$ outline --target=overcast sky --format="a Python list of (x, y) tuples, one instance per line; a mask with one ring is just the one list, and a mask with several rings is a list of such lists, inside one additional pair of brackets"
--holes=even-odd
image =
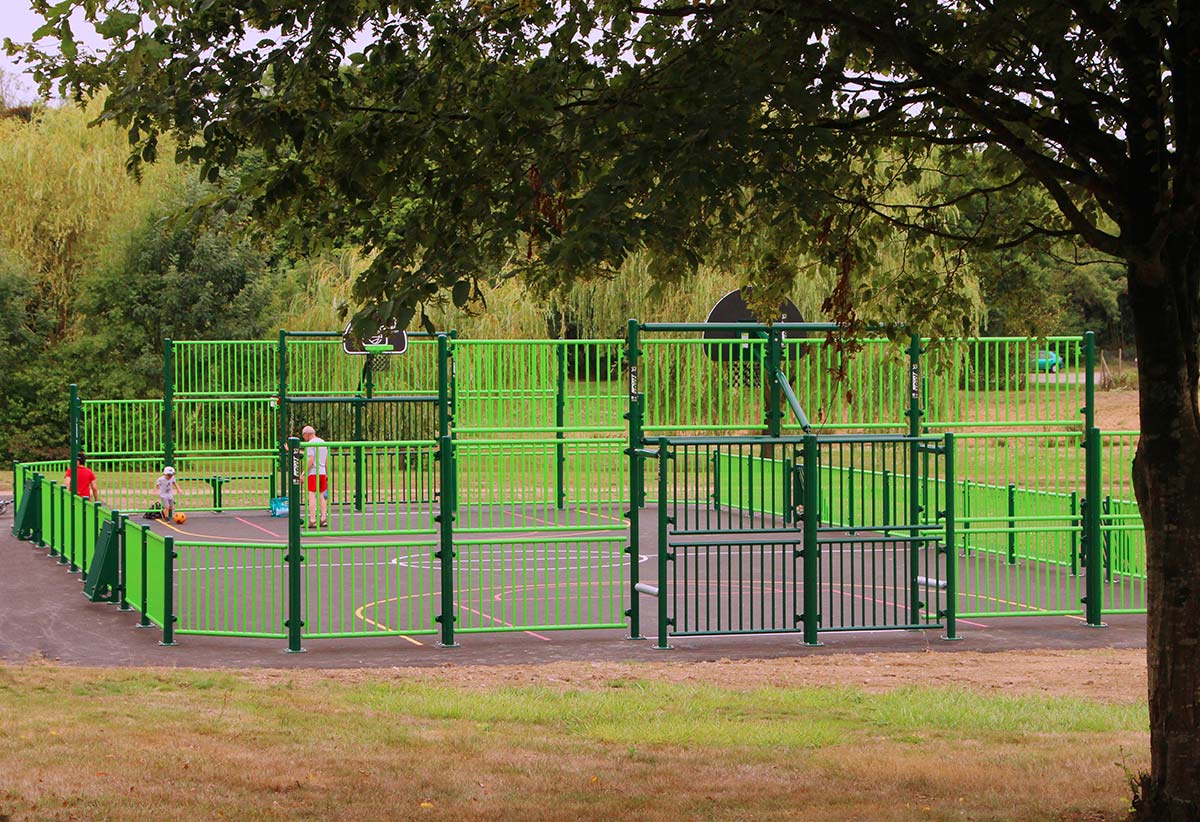
[[(6, 36), (17, 42), (24, 43), (29, 41), (33, 32), (44, 22), (42, 18), (31, 10), (29, 0), (0, 0), (0, 43)], [(21, 101), (33, 98), (36, 94), (35, 84), (30, 76), (23, 73), (23, 68), (18, 66), (14, 60), (0, 51), (0, 69), (10, 80), (15, 77), (16, 95)], [(72, 28), (76, 38), (91, 47), (97, 47), (102, 41), (90, 26), (81, 20)]]

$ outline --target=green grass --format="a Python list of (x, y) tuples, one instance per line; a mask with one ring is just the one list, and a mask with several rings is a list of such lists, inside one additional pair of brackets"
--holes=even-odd
[(513, 683), (514, 668), (493, 677), (486, 669), (450, 669), (433, 673), (136, 671), (0, 666), (0, 817), (185, 818), (372, 817), (608, 819), (628, 815), (654, 819), (771, 817), (909, 819), (919, 810), (924, 818), (1042, 819), (1086, 811), (1088, 819), (1116, 819), (1128, 807), (1120, 762), (1142, 768), (1148, 717), (1144, 702), (1113, 704), (1078, 698), (993, 694), (957, 688), (901, 687), (876, 694), (850, 685), (738, 688), (703, 682), (661, 682), (649, 666), (623, 678), (597, 681), (582, 664), (559, 683)]

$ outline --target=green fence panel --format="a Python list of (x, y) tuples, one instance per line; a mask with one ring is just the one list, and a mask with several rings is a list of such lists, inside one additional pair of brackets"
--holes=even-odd
[[(799, 339), (789, 337), (782, 346), (783, 358), (781, 366), (808, 417), (818, 429), (846, 429), (900, 432), (906, 428), (904, 415), (908, 400), (908, 362), (904, 344), (885, 339), (859, 339), (850, 350), (840, 348), (822, 337)], [(783, 430), (788, 433), (801, 433), (801, 425), (789, 416), (784, 422)]]
[(956, 490), (959, 616), (972, 617), (1011, 615), (1082, 614), (1085, 582), (1080, 561), (1082, 525), (1077, 507), (1084, 488), (1084, 451), (1080, 433), (1069, 431), (1055, 432), (1012, 431), (1001, 433), (962, 432), (957, 438), (956, 470), (960, 478)]
[(1077, 336), (1039, 339), (1011, 338), (986, 338), (947, 340), (937, 342), (923, 341), (926, 352), (921, 358), (922, 392), (924, 411), (923, 424), (935, 430), (982, 427), (1021, 428), (1032, 425), (1081, 428), (1083, 423), (1080, 411), (1085, 402), (1086, 364), (1082, 338)]
[(174, 544), (176, 556), (174, 569), (177, 633), (280, 638), (286, 635), (284, 624), (287, 599), (287, 575), (284, 560), (287, 544), (277, 543), (196, 541), (177, 539)]
[(251, 453), (272, 450), (278, 446), (277, 432), (278, 420), (277, 404), (270, 397), (232, 398), (209, 397), (191, 398), (176, 397), (173, 401), (175, 449), (176, 455), (182, 452)]
[(146, 617), (155, 624), (164, 627), (168, 618), (167, 607), (168, 602), (165, 577), (167, 544), (164, 536), (152, 530), (146, 529), (142, 535), (146, 560), (144, 567), (145, 573), (142, 583), (145, 588), (145, 598), (146, 606), (143, 612)]
[(148, 591), (146, 583), (148, 559), (145, 533), (147, 528), (127, 518), (123, 522), (124, 536), (124, 561), (122, 573), (125, 601), (142, 616), (144, 621), (149, 620), (148, 607)]
[(84, 400), (82, 404), (81, 429), (81, 448), (93, 459), (108, 455), (116, 456), (151, 455), (161, 454), (163, 447), (162, 419), (163, 409), (163, 400)]
[[(315, 460), (318, 448), (326, 452), (326, 500), (329, 525), (320, 532), (325, 535), (404, 533), (434, 533), (432, 518), (440, 492), (433, 442), (418, 440), (398, 440), (379, 442), (326, 442), (318, 446), (301, 447), (306, 457), (311, 452)], [(305, 522), (319, 522), (319, 510), (313, 509), (305, 478), (301, 491), (302, 517)]]
[(177, 341), (173, 341), (172, 378), (176, 397), (186, 397), (232, 395), (270, 395), (276, 392), (278, 384), (277, 361), (277, 344), (273, 341)]
[(626, 538), (623, 533), (603, 535), (537, 535), (514, 537), (455, 537), (455, 631), (460, 632), (482, 632), (623, 627), (628, 593), (626, 578), (628, 561), (624, 552)]
[(437, 539), (410, 537), (379, 542), (359, 542), (335, 544), (310, 542), (304, 545), (303, 594), (304, 638), (399, 635), (410, 636), (434, 633), (439, 593), (438, 578)]

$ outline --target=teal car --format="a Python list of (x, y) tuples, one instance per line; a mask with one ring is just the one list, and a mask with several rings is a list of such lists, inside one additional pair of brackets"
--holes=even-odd
[(1055, 351), (1039, 351), (1036, 355), (1035, 367), (1037, 371), (1042, 372), (1056, 373), (1063, 364), (1062, 358)]

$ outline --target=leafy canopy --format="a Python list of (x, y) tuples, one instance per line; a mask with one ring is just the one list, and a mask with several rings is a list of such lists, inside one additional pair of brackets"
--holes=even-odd
[[(100, 120), (115, 120), (128, 130), (135, 164), (156, 159), (165, 132), (176, 139), (175, 159), (198, 164), (207, 181), (236, 170), (246, 151), (262, 152), (268, 162), (238, 175), (235, 197), (251, 204), (254, 214), (306, 244), (354, 243), (374, 256), (356, 286), (355, 298), (402, 320), (444, 288), (462, 305), (481, 276), (521, 274), (544, 288), (616, 269), (632, 251), (647, 250), (656, 282), (676, 282), (703, 262), (751, 261), (764, 306), (800, 275), (795, 260), (808, 251), (846, 283), (871, 264), (885, 236), (910, 243), (905, 312), (919, 322), (960, 298), (955, 258), (964, 248), (992, 249), (1040, 237), (1075, 237), (1111, 255), (1124, 253), (1115, 226), (1128, 216), (1126, 134), (1131, 122), (1161, 160), (1152, 173), (1168, 176), (1172, 163), (1160, 45), (1173, 8), (1165, 2), (990, 3), (762, 0), (753, 4), (568, 0), (495, 3), (466, 0), (66, 0), (41, 6), (47, 22), (37, 35), (61, 43), (59, 55), (28, 49), (43, 83), (80, 98), (110, 88)], [(88, 55), (76, 44), (69, 17), (78, 8), (109, 41), (103, 55)], [(1049, 196), (1022, 195), (1033, 184)], [(1142, 52), (1138, 37), (1158, 46)]]
[[(472, 0), (66, 0), (41, 8), (60, 55), (28, 50), (43, 83), (80, 97), (110, 88), (101, 118), (127, 127), (135, 164), (155, 160), (163, 132), (174, 134), (176, 160), (197, 163), (205, 180), (216, 180), (249, 151), (262, 151), (267, 163), (239, 176), (234, 196), (305, 245), (356, 243), (373, 258), (355, 288), (355, 298), (407, 322), (415, 306), (446, 289), (461, 306), (484, 273), (519, 274), (546, 288), (617, 268), (631, 252), (647, 250), (656, 282), (676, 282), (702, 262), (751, 262), (761, 305), (768, 305), (795, 279), (799, 254), (812, 252), (841, 282), (831, 311), (844, 320), (852, 315), (848, 300), (871, 289), (853, 281), (876, 258), (880, 241), (903, 239), (911, 249), (896, 310), (919, 322), (966, 311), (957, 261), (965, 249), (992, 250), (1042, 238), (1078, 238), (1102, 252), (1128, 259), (1140, 237), (1123, 231), (1136, 216), (1184, 208), (1167, 184), (1176, 168), (1168, 29), (1176, 16), (1174, 4), (1159, 0), (968, 4), (935, 0), (702, 2), (599, 0), (489, 2)], [(104, 55), (85, 55), (74, 40), (69, 15), (79, 7), (109, 42)]]

